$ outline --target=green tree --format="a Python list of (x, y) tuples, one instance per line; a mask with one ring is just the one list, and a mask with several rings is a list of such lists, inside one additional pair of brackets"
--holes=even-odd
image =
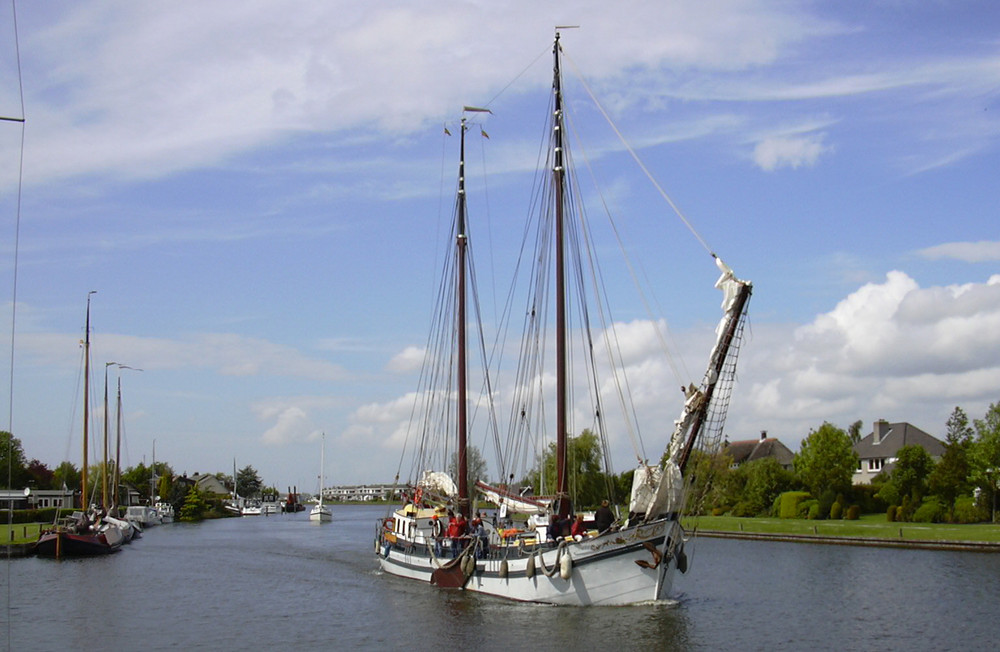
[(939, 497), (947, 510), (952, 510), (957, 497), (972, 494), (969, 478), (971, 472), (969, 456), (972, 445), (974, 432), (965, 413), (960, 407), (956, 407), (947, 422), (947, 429), (945, 449), (941, 459), (928, 478), (928, 488), (930, 493)]
[(764, 458), (743, 464), (740, 468), (746, 479), (742, 496), (734, 508), (734, 516), (755, 516), (764, 514), (770, 510), (778, 495), (790, 489), (794, 483), (794, 476), (788, 471), (774, 458)]
[(997, 493), (1000, 488), (1000, 403), (993, 403), (982, 420), (975, 420), (974, 425), (976, 436), (971, 452), (970, 461), (972, 483), (982, 491), (981, 500), (990, 509), (994, 522), (996, 518)]
[(81, 471), (72, 463), (64, 460), (53, 472), (53, 487), (59, 489), (64, 487), (70, 490), (79, 490), (81, 486)]
[(857, 466), (859, 456), (854, 452), (850, 438), (845, 431), (825, 421), (818, 430), (813, 431), (802, 441), (800, 452), (794, 458), (794, 470), (805, 487), (816, 497), (821, 496), (824, 491), (845, 492), (850, 489), (852, 476)]
[[(600, 444), (597, 436), (586, 428), (579, 436), (567, 438), (567, 470), (570, 496), (576, 509), (597, 506), (612, 489), (610, 480), (602, 470)], [(556, 462), (556, 444), (552, 442), (544, 455), (540, 470), (536, 468), (527, 476), (526, 483), (532, 485), (537, 491), (543, 486), (546, 492), (553, 493), (557, 485)], [(541, 481), (543, 477), (544, 472), (544, 485)]]
[[(476, 482), (480, 480), (487, 482), (487, 464), (478, 448), (474, 446), (469, 446), (466, 448), (467, 466), (467, 477), (470, 489), (474, 487)], [(451, 477), (457, 482), (458, 453), (456, 451), (452, 456), (448, 471)]]
[[(691, 485), (687, 499), (687, 510), (694, 514), (705, 514), (713, 508), (721, 508), (728, 509), (736, 502), (730, 498), (733, 494), (730, 478), (735, 472), (731, 469), (732, 457), (721, 451), (713, 455), (697, 449), (693, 451), (687, 467)], [(627, 491), (632, 490), (630, 481)]]
[(934, 467), (934, 461), (924, 448), (918, 445), (907, 445), (898, 449), (896, 460), (887, 480), (876, 496), (890, 504), (905, 506), (902, 517), (897, 516), (897, 520), (909, 520), (914, 512), (920, 505), (927, 492), (927, 480)]
[(0, 431), (0, 488), (7, 489), (16, 489), (25, 487), (29, 478), (25, 456), (21, 441), (11, 433), (6, 431)]
[(861, 441), (862, 436), (861, 432), (863, 425), (862, 420), (857, 420), (850, 425), (848, 430), (848, 434), (853, 445)]
[(237, 495), (250, 498), (259, 497), (263, 487), (263, 482), (258, 473), (250, 464), (237, 472), (236, 483)]
[(197, 521), (202, 519), (209, 506), (206, 500), (196, 488), (192, 486), (188, 492), (180, 512), (179, 520), (184, 521)]

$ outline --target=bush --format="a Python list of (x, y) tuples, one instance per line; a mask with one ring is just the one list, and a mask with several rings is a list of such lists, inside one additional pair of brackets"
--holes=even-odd
[(809, 517), (809, 513), (813, 506), (818, 505), (818, 501), (814, 499), (810, 499), (801, 502), (798, 509), (797, 518), (805, 519)]
[(778, 516), (783, 519), (792, 518), (799, 518), (802, 506), (801, 503), (810, 497), (810, 493), (803, 491), (788, 491), (779, 495), (776, 501), (780, 506), (778, 512)]
[(711, 512), (712, 516), (721, 516), (725, 514), (729, 509), (728, 507), (724, 506), (714, 507)]
[(849, 506), (847, 511), (846, 518), (848, 520), (858, 520), (860, 516), (860, 506), (856, 504)]
[(833, 490), (828, 490), (823, 492), (819, 498), (819, 503), (817, 519), (825, 519), (829, 517), (833, 505), (837, 499), (837, 495)]
[(829, 516), (830, 520), (840, 520), (842, 517), (843, 508), (841, 502), (837, 501), (839, 502), (834, 502), (830, 509)]
[(929, 497), (923, 501), (921, 505), (915, 510), (911, 518), (912, 522), (931, 523), (939, 523), (945, 521), (946, 510), (939, 500), (935, 497)]
[(975, 498), (964, 496), (956, 498), (952, 518), (953, 522), (958, 523), (975, 523), (987, 520), (987, 516), (979, 509), (975, 503)]
[(898, 509), (896, 505), (890, 505), (887, 511), (887, 522), (895, 522), (897, 517), (897, 513)]
[(808, 510), (807, 517), (810, 520), (819, 520), (821, 516), (821, 506), (818, 501), (807, 501), (811, 503), (811, 504)]

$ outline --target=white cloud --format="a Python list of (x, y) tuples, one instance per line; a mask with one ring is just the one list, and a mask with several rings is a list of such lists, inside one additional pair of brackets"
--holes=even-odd
[(803, 166), (810, 167), (815, 165), (821, 155), (832, 150), (823, 144), (824, 134), (809, 134), (800, 136), (783, 136), (766, 138), (756, 144), (753, 154), (753, 160), (762, 169), (769, 172), (783, 167), (798, 168)]
[(879, 418), (908, 421), (934, 434), (941, 433), (952, 408), (960, 406), (976, 419), (989, 404), (1000, 399), (1000, 277), (991, 277), (987, 282), (924, 288), (902, 271), (888, 273), (883, 282), (866, 284), (838, 303), (837, 307), (794, 331), (770, 325), (754, 325), (754, 338), (746, 347), (746, 357), (741, 362), (741, 384), (735, 395), (735, 405), (746, 406), (730, 426), (751, 431), (763, 428), (785, 438), (790, 445), (826, 420), (843, 427), (860, 418), (866, 422)]
[(954, 259), (971, 263), (1000, 261), (1000, 241), (980, 241), (976, 242), (958, 242), (946, 243), (918, 250), (917, 255), (931, 260)]
[(423, 362), (426, 354), (425, 349), (411, 346), (406, 348), (391, 359), (386, 366), (387, 370), (396, 373), (405, 373), (419, 369)]

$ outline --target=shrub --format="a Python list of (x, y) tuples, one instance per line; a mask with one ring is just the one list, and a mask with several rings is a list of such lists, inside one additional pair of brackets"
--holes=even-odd
[(911, 518), (912, 522), (931, 523), (939, 523), (944, 521), (946, 513), (945, 508), (936, 497), (929, 497), (923, 501), (921, 505), (915, 510)]
[(841, 502), (837, 501), (839, 502), (834, 502), (830, 509), (829, 516), (830, 520), (840, 520), (842, 517), (843, 508)]
[(814, 499), (811, 499), (800, 502), (797, 517), (798, 518), (807, 519), (810, 511), (814, 505), (818, 505), (818, 501)]
[(808, 510), (807, 518), (810, 520), (819, 520), (821, 516), (821, 507), (818, 501), (809, 501), (811, 504)]
[(829, 517), (833, 505), (837, 499), (837, 493), (831, 490), (828, 490), (823, 492), (819, 498), (819, 504), (817, 519), (825, 519)]
[(810, 493), (803, 491), (788, 491), (779, 495), (776, 501), (780, 506), (778, 512), (778, 516), (783, 519), (800, 517), (801, 507), (801, 503), (810, 497)]
[(712, 516), (722, 516), (727, 512), (729, 508), (725, 506), (718, 507), (714, 507), (711, 512)]
[(887, 521), (892, 522), (896, 521), (897, 513), (898, 509), (896, 505), (890, 505), (887, 511)]
[(982, 512), (975, 504), (975, 498), (966, 496), (956, 498), (953, 513), (953, 521), (956, 523), (977, 523), (986, 520), (986, 516)]
[(848, 520), (858, 520), (860, 516), (860, 506), (856, 504), (849, 506), (847, 511), (846, 518)]

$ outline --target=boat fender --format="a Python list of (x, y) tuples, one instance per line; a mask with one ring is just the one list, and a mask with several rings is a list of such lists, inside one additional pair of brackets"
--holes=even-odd
[(566, 552), (564, 550), (560, 560), (560, 577), (565, 580), (571, 579), (573, 565), (571, 556)]
[(676, 554), (676, 564), (678, 569), (682, 574), (687, 572), (688, 568), (688, 560), (685, 552), (682, 545), (678, 550)]
[(463, 574), (467, 577), (471, 576), (475, 570), (476, 566), (475, 558), (471, 555), (467, 555), (462, 562), (462, 568)]
[(388, 559), (390, 551), (391, 546), (388, 542), (383, 547), (383, 558), (384, 558)]
[(507, 560), (503, 559), (500, 565), (498, 574), (501, 579), (506, 579), (509, 574), (509, 569)]
[(533, 554), (527, 560), (526, 568), (525, 572), (527, 577), (530, 579), (534, 577), (536, 572), (535, 563), (535, 558)]

